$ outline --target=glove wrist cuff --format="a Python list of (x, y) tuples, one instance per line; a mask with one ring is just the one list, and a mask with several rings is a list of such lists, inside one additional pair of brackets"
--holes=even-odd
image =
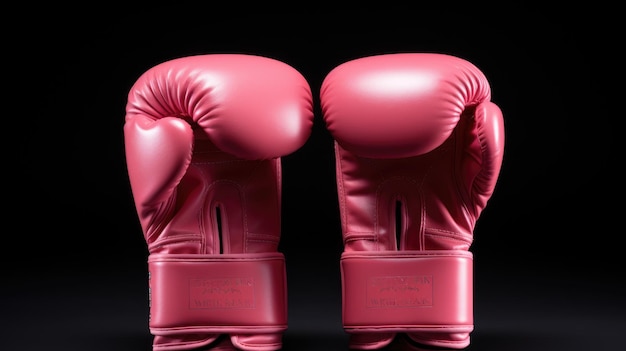
[(427, 251), (343, 252), (341, 260), (343, 310), (343, 325), (347, 332), (402, 332), (421, 331), (470, 332), (473, 328), (473, 262), (471, 252), (460, 250), (435, 250)]
[(153, 335), (171, 335), (185, 333), (277, 333), (287, 329), (286, 282), (285, 260), (283, 253), (273, 252), (269, 253), (211, 255), (157, 254), (150, 255), (148, 260), (150, 297), (150, 318), (149, 325)]

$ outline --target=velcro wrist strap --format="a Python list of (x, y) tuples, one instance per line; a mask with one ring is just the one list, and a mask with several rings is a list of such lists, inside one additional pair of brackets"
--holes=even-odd
[(149, 282), (150, 292), (150, 330), (155, 335), (164, 335), (195, 332), (217, 333), (230, 332), (244, 333), (248, 332), (263, 333), (272, 333), (284, 331), (287, 326), (287, 306), (285, 262), (283, 253), (274, 252), (255, 254), (193, 255), (182, 255), (160, 254), (150, 255), (148, 261), (150, 276)]
[(345, 330), (354, 332), (383, 331), (395, 331), (399, 332), (445, 330), (451, 332), (464, 332), (473, 330), (473, 264), (471, 252), (459, 250), (438, 250), (430, 251), (343, 252), (341, 259), (342, 290), (343, 306), (343, 322)]

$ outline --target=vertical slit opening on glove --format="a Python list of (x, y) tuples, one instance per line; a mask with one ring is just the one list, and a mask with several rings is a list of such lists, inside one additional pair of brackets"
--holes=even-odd
[(219, 206), (215, 208), (215, 214), (217, 229), (217, 236), (219, 243), (219, 254), (223, 254), (224, 252), (224, 245), (222, 227), (222, 221), (221, 210)]
[(402, 244), (401, 246), (402, 238), (402, 230), (403, 226), (402, 219), (402, 202), (398, 200), (396, 200), (395, 205), (395, 232), (396, 250), (402, 250)]

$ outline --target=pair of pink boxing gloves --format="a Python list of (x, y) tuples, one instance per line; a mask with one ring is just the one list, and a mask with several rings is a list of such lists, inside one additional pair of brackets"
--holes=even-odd
[[(162, 63), (146, 71), (129, 91), (124, 128), (126, 160), (134, 202), (149, 252), (150, 326), (154, 351), (212, 349), (224, 338), (236, 349), (256, 351), (279, 350), (287, 324), (287, 286), (284, 254), (277, 251), (281, 235), (281, 157), (297, 151), (309, 138), (314, 120), (313, 95), (305, 77), (288, 64), (267, 57), (239, 54), (211, 54), (185, 57)], [(489, 81), (474, 64), (454, 56), (430, 53), (397, 53), (364, 57), (338, 65), (324, 79), (319, 97), (324, 124), (334, 139), (336, 181), (344, 247), (340, 263), (342, 284), (342, 318), (351, 349), (372, 350), (387, 347), (398, 335), (418, 346), (457, 349), (468, 347), (473, 329), (473, 259), (470, 250), (475, 224), (494, 190), (503, 160), (504, 132), (502, 111), (491, 101)]]

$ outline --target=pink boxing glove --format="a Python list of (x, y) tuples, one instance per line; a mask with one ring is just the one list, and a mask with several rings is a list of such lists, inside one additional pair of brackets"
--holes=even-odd
[(418, 345), (461, 349), (468, 346), (473, 328), (473, 259), (470, 250), (475, 224), (494, 190), (503, 160), (504, 130), (501, 110), (490, 100), (490, 87), (486, 78), (473, 64), (454, 56), (426, 53), (398, 53), (365, 57), (341, 64), (328, 74), (321, 87), (321, 104), (324, 121), (335, 142), (336, 174), (344, 247), (341, 259), (343, 309), (342, 313), (344, 329), (350, 334), (350, 347), (354, 349), (378, 349), (390, 344), (399, 333)]
[(223, 335), (228, 335), (233, 346), (239, 349), (260, 351), (280, 349), (287, 324), (286, 274), (284, 255), (277, 251), (281, 233), (281, 156), (294, 152), (304, 144), (310, 135), (313, 121), (311, 90), (305, 78), (292, 67), (270, 58), (240, 54), (213, 54), (184, 57), (162, 63), (148, 70), (136, 82), (128, 94), (124, 130), (126, 159), (130, 183), (138, 216), (149, 251), (150, 331), (154, 335), (153, 350), (186, 350), (200, 348), (224, 348)]

